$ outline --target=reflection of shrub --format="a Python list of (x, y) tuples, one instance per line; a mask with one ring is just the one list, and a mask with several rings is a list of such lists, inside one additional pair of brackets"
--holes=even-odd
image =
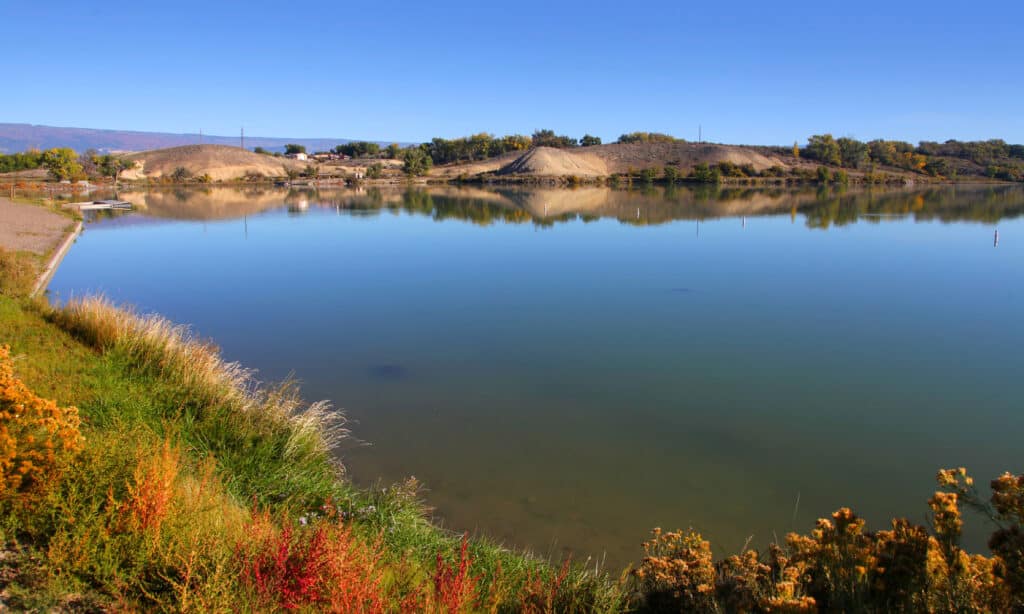
[[(766, 557), (751, 549), (713, 564), (709, 544), (692, 531), (663, 533), (655, 528), (653, 539), (643, 544), (647, 555), (632, 574), (649, 611), (848, 611), (871, 612), (906, 611), (959, 611), (963, 612), (1020, 611), (1024, 603), (1024, 475), (1005, 474), (993, 482), (991, 503), (983, 502), (964, 469), (939, 471), (938, 482), (944, 488), (928, 501), (933, 515), (930, 529), (899, 519), (893, 521), (891, 530), (868, 532), (863, 521), (846, 507), (819, 521), (809, 536), (792, 533), (786, 537), (785, 546), (771, 545)], [(958, 546), (962, 525), (960, 503), (985, 512), (999, 527), (988, 543), (994, 556), (969, 555)]]
[(39, 397), (14, 375), (8, 346), (0, 346), (0, 497), (29, 488), (57, 469), (62, 456), (76, 452), (81, 448), (82, 440), (79, 429), (79, 418), (77, 409), (73, 407), (61, 408), (53, 401)]

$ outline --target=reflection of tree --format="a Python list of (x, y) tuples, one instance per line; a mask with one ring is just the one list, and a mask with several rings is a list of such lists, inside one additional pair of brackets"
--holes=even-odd
[(808, 226), (814, 228), (827, 228), (831, 225), (844, 225), (864, 219), (875, 222), (881, 221), (888, 217), (902, 217), (911, 216), (918, 221), (938, 220), (943, 222), (970, 221), (993, 223), (1003, 219), (1020, 217), (1024, 212), (1024, 191), (1011, 186), (992, 187), (981, 189), (965, 189), (948, 186), (910, 192), (905, 191), (876, 193), (871, 191), (852, 194), (846, 194), (823, 188), (812, 205), (799, 209), (806, 217)]
[(912, 216), (918, 220), (993, 222), (1024, 215), (1024, 190), (1018, 186), (941, 186), (918, 190), (879, 188), (860, 191), (838, 186), (805, 187), (799, 190), (703, 185), (637, 189), (590, 189), (578, 191), (514, 188), (453, 190), (449, 188), (413, 188), (402, 190), (371, 188), (367, 190), (295, 188), (286, 191), (261, 188), (200, 188), (148, 193), (142, 202), (162, 216), (201, 219), (238, 217), (285, 204), (291, 207), (328, 207), (368, 215), (386, 210), (430, 217), (438, 221), (461, 220), (480, 225), (499, 223), (530, 223), (544, 227), (574, 220), (591, 221), (606, 217), (630, 225), (656, 225), (678, 220), (701, 220), (729, 217), (771, 215), (804, 215), (808, 227), (822, 229), (861, 221), (880, 222), (887, 218)]

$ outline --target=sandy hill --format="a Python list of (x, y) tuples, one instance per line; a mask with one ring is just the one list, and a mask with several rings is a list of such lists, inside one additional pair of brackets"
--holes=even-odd
[(478, 163), (445, 167), (448, 174), (462, 173), (471, 174), (496, 171), (503, 175), (522, 175), (544, 177), (564, 176), (595, 177), (640, 170), (651, 167), (677, 166), (683, 169), (690, 169), (701, 163), (713, 165), (723, 162), (731, 162), (738, 165), (750, 164), (758, 172), (773, 166), (786, 166), (785, 162), (776, 157), (763, 154), (746, 147), (714, 144), (690, 143), (650, 143), (646, 144), (617, 144), (571, 149), (559, 149), (544, 147), (532, 149), (514, 158), (504, 157), (499, 165), (490, 160), (488, 165)]
[(743, 146), (682, 142), (678, 143), (612, 144), (584, 149), (603, 159), (612, 174), (626, 172), (629, 168), (640, 169), (656, 166), (660, 167), (670, 165), (691, 168), (702, 163), (713, 165), (722, 162), (730, 162), (738, 165), (749, 164), (759, 171), (775, 166), (786, 166), (780, 158), (765, 155)]
[(282, 177), (286, 175), (285, 168), (303, 169), (306, 163), (254, 153), (235, 147), (220, 145), (187, 145), (184, 146), (153, 150), (130, 155), (127, 157), (137, 163), (136, 168), (125, 172), (122, 176), (128, 180), (143, 178), (157, 178), (174, 173), (177, 168), (184, 168), (194, 176), (209, 174), (213, 180), (233, 180), (248, 174), (258, 174), (268, 177)]
[(566, 150), (547, 147), (537, 147), (528, 151), (512, 162), (499, 170), (499, 174), (529, 175), (542, 176), (567, 176), (574, 175), (582, 177), (598, 177), (608, 175), (608, 170), (604, 162), (601, 158), (590, 153), (577, 150)]

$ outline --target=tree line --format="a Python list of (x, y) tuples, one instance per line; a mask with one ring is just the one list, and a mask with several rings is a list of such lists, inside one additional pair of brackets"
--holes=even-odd
[(11, 154), (0, 154), (0, 173), (46, 168), (51, 177), (59, 181), (70, 181), (102, 177), (116, 178), (121, 171), (131, 168), (133, 164), (124, 158), (110, 154), (101, 154), (91, 148), (80, 155), (70, 148), (53, 148), (45, 151), (33, 150)]
[(966, 141), (948, 140), (943, 143), (923, 141), (916, 146), (908, 142), (878, 139), (866, 142), (847, 137), (835, 138), (830, 134), (812, 135), (803, 149), (794, 144), (793, 154), (828, 165), (867, 170), (876, 165), (884, 165), (940, 177), (950, 177), (962, 172), (974, 174), (969, 166), (951, 164), (950, 159), (967, 161), (982, 168), (982, 172), (989, 177), (1014, 181), (1024, 181), (1024, 145), (1009, 144), (1000, 139), (981, 141)]

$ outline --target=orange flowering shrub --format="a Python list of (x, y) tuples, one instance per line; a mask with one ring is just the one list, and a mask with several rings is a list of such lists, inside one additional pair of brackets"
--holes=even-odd
[(80, 423), (77, 409), (73, 407), (61, 408), (54, 401), (41, 398), (35, 394), (20, 380), (14, 374), (8, 346), (0, 346), (0, 496), (6, 496), (29, 489), (47, 475), (56, 470), (60, 455), (78, 452), (82, 446), (82, 437), (79, 429)]

